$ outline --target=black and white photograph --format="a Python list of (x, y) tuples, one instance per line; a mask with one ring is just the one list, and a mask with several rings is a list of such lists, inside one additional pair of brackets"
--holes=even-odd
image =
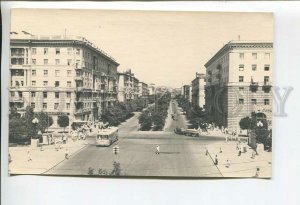
[(8, 171), (9, 175), (42, 175), (106, 177), (181, 178), (261, 178), (268, 179), (272, 177), (272, 122), (274, 54), (273, 49), (273, 12), (142, 11), (133, 10), (67, 9), (32, 9), (12, 8), (11, 13), (9, 63), (9, 126)]

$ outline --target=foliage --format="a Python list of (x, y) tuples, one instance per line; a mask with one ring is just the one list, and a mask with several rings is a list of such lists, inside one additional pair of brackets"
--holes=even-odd
[(251, 118), (247, 116), (247, 117), (242, 118), (239, 123), (241, 129), (245, 129), (247, 130), (251, 129), (253, 123)]
[(41, 132), (45, 132), (45, 130), (53, 124), (53, 118), (46, 113), (44, 112), (40, 112), (35, 114), (37, 118), (39, 121), (38, 125), (37, 126), (38, 130), (41, 130)]
[(59, 115), (57, 121), (57, 122), (59, 126), (64, 128), (65, 131), (65, 126), (66, 128), (69, 124), (69, 117), (66, 115)]

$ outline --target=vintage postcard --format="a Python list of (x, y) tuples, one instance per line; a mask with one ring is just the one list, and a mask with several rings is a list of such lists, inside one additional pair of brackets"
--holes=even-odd
[(241, 177), (270, 178), (272, 174), (272, 94), (273, 52), (273, 13), (133, 11), (106, 10), (11, 9), (11, 19), (9, 73), (9, 174), (22, 174), (86, 176), (103, 177), (207, 177), (212, 178)]

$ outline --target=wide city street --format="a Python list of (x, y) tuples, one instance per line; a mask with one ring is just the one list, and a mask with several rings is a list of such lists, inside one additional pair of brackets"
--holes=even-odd
[[(176, 127), (186, 127), (186, 121), (185, 116), (181, 114), (176, 102), (170, 102), (169, 113), (166, 122), (164, 131), (138, 131), (139, 127), (138, 120), (140, 113), (135, 113), (134, 116), (119, 126), (119, 140), (109, 147), (99, 147), (95, 146), (95, 138), (87, 138), (88, 145), (69, 159), (64, 161), (43, 174), (52, 175), (87, 175), (89, 171), (93, 170), (93, 174), (97, 175), (99, 169), (109, 172), (113, 169), (113, 163), (116, 162), (120, 163), (121, 172), (121, 176), (158, 176), (181, 177), (222, 177), (221, 173), (215, 165), (210, 155), (206, 155), (205, 145), (224, 141), (225, 138), (208, 136), (204, 135), (199, 137), (191, 137), (182, 135), (178, 135), (173, 132)], [(115, 155), (113, 152), (113, 146), (119, 145), (119, 154)], [(157, 144), (160, 149), (160, 154), (155, 153)], [(176, 120), (172, 120), (171, 113), (175, 114)]]

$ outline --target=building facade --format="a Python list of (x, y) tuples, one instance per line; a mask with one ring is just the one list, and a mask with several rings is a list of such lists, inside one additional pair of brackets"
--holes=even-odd
[(192, 82), (192, 98), (191, 103), (193, 107), (198, 106), (202, 108), (204, 108), (205, 102), (205, 74), (196, 73), (196, 77)]
[(57, 126), (57, 116), (63, 114), (67, 114), (71, 122), (88, 120), (95, 121), (99, 119), (103, 111), (109, 106), (113, 106), (117, 99), (117, 68), (119, 65), (115, 60), (89, 41), (82, 37), (72, 36), (37, 36), (26, 33), (18, 33), (14, 32), (11, 34), (10, 49), (10, 100), (10, 106), (16, 107), (20, 112), (25, 111), (26, 106), (32, 106), (35, 112), (44, 111), (53, 117), (54, 127)]
[(189, 85), (184, 85), (183, 88), (183, 94), (184, 98), (190, 102), (192, 101), (190, 101), (191, 99), (191, 86)]
[(263, 42), (231, 41), (220, 49), (205, 65), (206, 69), (206, 76), (205, 103), (206, 109), (212, 117), (213, 121), (219, 126), (223, 125), (229, 129), (238, 130), (240, 119), (246, 116), (251, 116), (251, 112), (262, 112), (266, 114), (270, 126), (272, 124), (272, 95), (271, 91), (272, 85), (273, 55), (273, 42)]
[(118, 101), (123, 102), (128, 102), (134, 99), (135, 95), (134, 91), (134, 75), (131, 71), (130, 69), (126, 71), (118, 73)]

